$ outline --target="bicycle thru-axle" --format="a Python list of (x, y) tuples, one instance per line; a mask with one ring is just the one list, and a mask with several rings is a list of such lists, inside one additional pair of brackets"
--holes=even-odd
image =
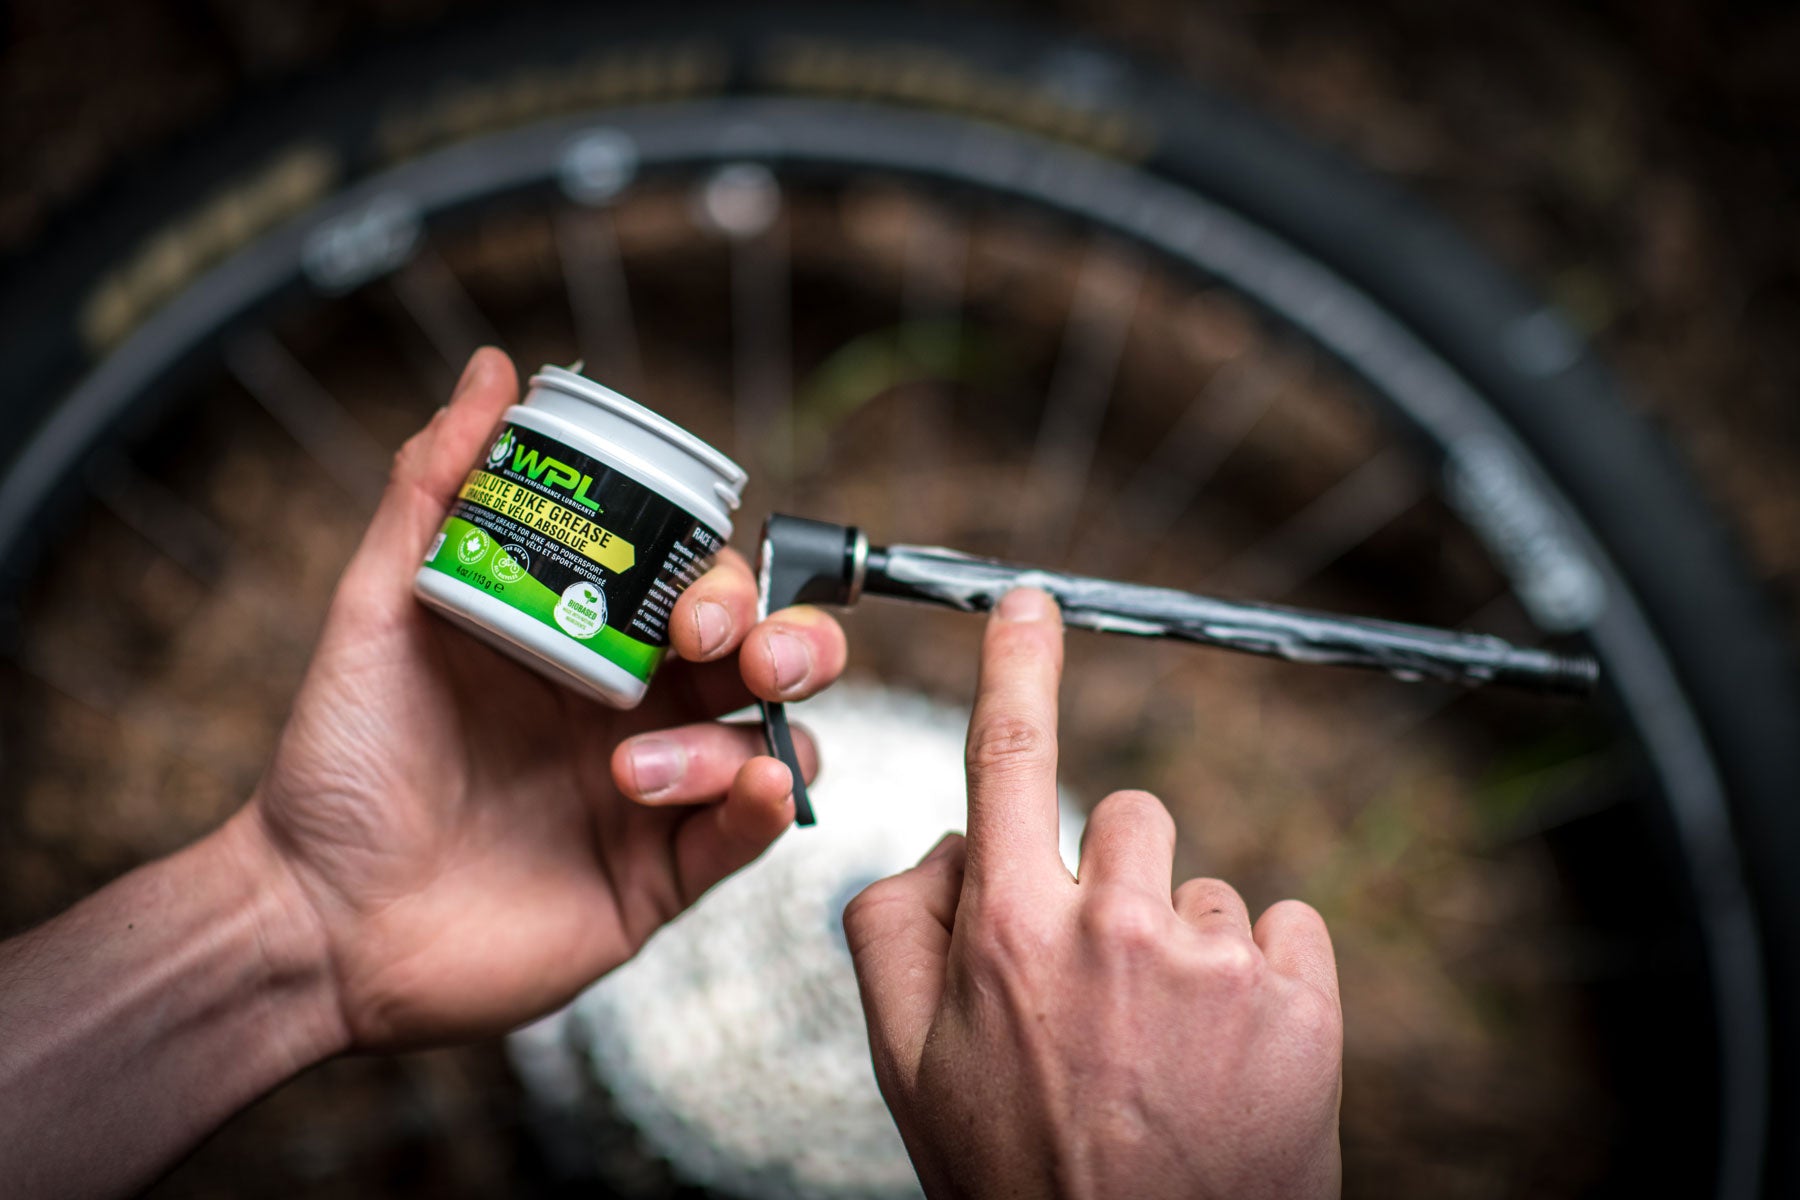
[[(874, 546), (859, 528), (773, 513), (765, 524), (759, 559), (759, 618), (798, 602), (852, 606), (865, 595), (876, 595), (974, 612), (986, 612), (1014, 587), (1038, 587), (1057, 599), (1067, 625), (1099, 632), (1172, 639), (1296, 662), (1381, 670), (1405, 682), (1433, 681), (1471, 687), (1496, 684), (1549, 694), (1585, 695), (1598, 686), (1600, 666), (1592, 657), (1518, 646), (1496, 636), (1333, 614), (1082, 576), (974, 556), (946, 548), (908, 545)], [(797, 824), (814, 822), (782, 704), (761, 703), (768, 749), (793, 770)]]

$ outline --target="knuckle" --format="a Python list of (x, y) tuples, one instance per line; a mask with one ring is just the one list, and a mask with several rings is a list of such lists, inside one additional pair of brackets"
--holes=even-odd
[(325, 622), (326, 634), (335, 630), (356, 631), (362, 636), (368, 636), (393, 624), (396, 619), (391, 605), (379, 589), (357, 585), (348, 571), (330, 600)]
[(1041, 958), (1049, 939), (1039, 907), (1015, 898), (997, 898), (988, 896), (975, 903), (969, 927), (968, 953), (973, 964), (1007, 976), (1021, 975)]
[(910, 892), (899, 879), (889, 878), (870, 884), (850, 900), (844, 909), (843, 924), (853, 952), (875, 940), (890, 918), (911, 905)]
[(1083, 908), (1082, 919), (1083, 931), (1109, 953), (1130, 958), (1139, 958), (1156, 951), (1164, 944), (1167, 931), (1161, 913), (1144, 897), (1126, 893), (1102, 893)]
[(1041, 721), (1018, 715), (1008, 714), (980, 719), (971, 725), (966, 751), (967, 765), (973, 771), (1000, 773), (1029, 769), (1043, 765), (1054, 752), (1054, 740), (1048, 728)]
[(1262, 975), (1263, 960), (1252, 944), (1241, 937), (1228, 935), (1209, 936), (1202, 958), (1202, 968), (1210, 986), (1233, 992), (1247, 992), (1256, 986)]
[(1328, 995), (1313, 987), (1302, 986), (1293, 989), (1289, 1003), (1290, 1018), (1296, 1027), (1314, 1044), (1329, 1045), (1340, 1043), (1342, 1036), (1342, 1013), (1340, 1005)]
[(428, 456), (429, 447), (443, 418), (443, 409), (432, 416), (426, 426), (408, 438), (393, 455), (390, 465), (390, 478), (394, 480), (410, 479), (417, 476)]

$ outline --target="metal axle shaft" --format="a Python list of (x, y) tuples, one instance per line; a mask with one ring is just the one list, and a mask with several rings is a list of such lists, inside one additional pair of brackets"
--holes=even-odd
[[(873, 546), (858, 528), (775, 514), (765, 525), (759, 570), (761, 615), (800, 602), (852, 605), (866, 593), (979, 613), (991, 609), (1006, 592), (1019, 587), (1038, 587), (1057, 599), (1066, 625), (1103, 632), (1175, 639), (1295, 662), (1381, 670), (1404, 682), (1431, 681), (1468, 686), (1499, 684), (1543, 693), (1579, 695), (1593, 691), (1599, 681), (1599, 664), (1591, 657), (1518, 646), (1494, 636), (1305, 610), (1081, 576), (978, 557), (943, 548), (907, 545)], [(785, 717), (779, 705), (764, 704), (765, 728), (772, 752), (795, 768)], [(793, 770), (800, 823), (812, 822), (798, 769)]]

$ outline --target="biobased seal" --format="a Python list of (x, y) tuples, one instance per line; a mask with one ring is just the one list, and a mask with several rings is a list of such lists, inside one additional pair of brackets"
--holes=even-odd
[(414, 581), (420, 600), (534, 670), (616, 707), (630, 708), (640, 700), (669, 643), (669, 622), (675, 602), (729, 539), (747, 474), (732, 460), (665, 417), (571, 370), (546, 365), (533, 379), (524, 401), (506, 411), (483, 458), (469, 472)]

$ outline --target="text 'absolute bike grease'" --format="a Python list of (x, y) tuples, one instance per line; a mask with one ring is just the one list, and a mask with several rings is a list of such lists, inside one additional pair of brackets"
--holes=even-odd
[(473, 467), (414, 581), (419, 598), (519, 661), (616, 708), (637, 705), (669, 645), (668, 622), (678, 596), (707, 569), (729, 538), (747, 473), (725, 455), (656, 413), (570, 370), (546, 366), (533, 378), (524, 402), (507, 410), (485, 459)]

